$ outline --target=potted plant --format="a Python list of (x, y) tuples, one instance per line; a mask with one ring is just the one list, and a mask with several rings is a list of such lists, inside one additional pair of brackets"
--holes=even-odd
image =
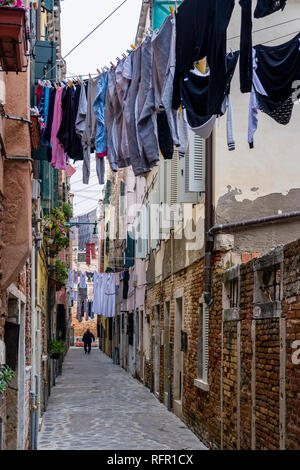
[(5, 365), (4, 366), (0, 366), (0, 395), (4, 392), (8, 384), (12, 379), (14, 377), (14, 373), (12, 369), (9, 366)]
[(51, 343), (51, 349), (50, 347), (51, 357), (53, 359), (59, 359), (62, 353), (63, 354), (65, 351), (65, 343), (62, 341), (53, 340)]
[(7, 72), (12, 71), (19, 72), (23, 70), (26, 65), (27, 34), (26, 31), (26, 8), (21, 0), (0, 0), (0, 50), (1, 48), (0, 60), (2, 69)]

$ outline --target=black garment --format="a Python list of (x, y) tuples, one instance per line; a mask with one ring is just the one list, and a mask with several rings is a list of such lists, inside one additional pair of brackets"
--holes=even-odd
[(269, 98), (276, 103), (281, 103), (286, 100), (292, 95), (294, 82), (300, 79), (300, 32), (294, 38), (283, 44), (276, 46), (272, 46), (258, 45), (254, 47), (256, 52), (257, 64), (257, 68), (256, 73), (264, 88)]
[[(209, 89), (210, 76), (205, 76), (197, 75), (192, 72), (184, 73), (181, 80), (181, 86), (182, 104), (186, 111), (189, 125), (193, 128), (198, 128), (204, 125), (212, 116), (206, 114)], [(239, 51), (230, 53), (226, 55), (226, 84), (223, 99), (230, 93), (230, 87), (232, 79), (237, 63), (239, 55)]]
[(126, 270), (125, 272), (124, 270), (123, 285), (123, 299), (127, 299), (128, 298), (129, 282), (130, 275), (128, 270)]
[(81, 90), (81, 86), (77, 85), (74, 90), (74, 86), (65, 88), (62, 98), (62, 106), (63, 112), (62, 121), (58, 132), (57, 137), (63, 146), (65, 151), (70, 158), (74, 159), (74, 161), (83, 160), (83, 150), (81, 142), (81, 138), (76, 134), (75, 126), (78, 110)]
[(252, 19), (252, 0), (239, 0), (239, 3), (242, 9), (241, 13), (242, 17), (241, 23), (240, 46), (240, 88), (242, 93), (251, 92), (252, 86)]
[(54, 114), (54, 108), (56, 93), (56, 88), (52, 87), (50, 90), (49, 100), (49, 104), (47, 121), (47, 125), (43, 137), (45, 142), (49, 145), (50, 145), (51, 137), (52, 126)]
[(208, 105), (205, 114), (219, 114), (221, 109), (226, 83), (226, 34), (228, 25), (233, 11), (235, 0), (189, 0), (185, 0), (180, 6), (176, 15), (176, 67), (174, 81), (173, 104), (173, 108), (178, 109), (180, 105), (180, 79), (183, 73), (187, 72), (192, 69), (195, 62), (206, 57), (210, 68), (211, 76), (208, 93)]
[(167, 116), (165, 111), (157, 114), (157, 123), (158, 135), (159, 147), (164, 159), (172, 159), (174, 151), (174, 146), (172, 137), (168, 121)]
[(95, 339), (94, 335), (90, 332), (85, 332), (82, 339), (83, 342), (88, 345), (91, 345), (92, 342), (96, 340)]
[(282, 11), (285, 7), (287, 2), (287, 0), (257, 0), (257, 4), (254, 13), (254, 17), (257, 18), (262, 18), (275, 12), (281, 9)]
[(84, 349), (85, 353), (86, 353), (90, 354), (91, 350), (91, 343), (84, 343)]
[(267, 114), (278, 123), (285, 125), (289, 123), (292, 115), (294, 104), (293, 99), (293, 93), (297, 85), (297, 81), (300, 80), (300, 33), (295, 37), (286, 43), (276, 46), (267, 46), (261, 45), (255, 46), (257, 65), (256, 73), (267, 95), (266, 97), (255, 91), (259, 110)]

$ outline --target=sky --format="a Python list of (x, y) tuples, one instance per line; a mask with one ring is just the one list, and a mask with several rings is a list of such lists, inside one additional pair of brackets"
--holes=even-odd
[[(96, 74), (98, 70), (105, 66), (110, 66), (111, 61), (116, 64), (116, 58), (121, 57), (135, 40), (141, 8), (142, 0), (126, 0), (128, 1), (73, 52), (66, 58), (67, 68), (67, 76), (76, 75)], [(63, 57), (115, 9), (125, 0), (61, 0), (62, 53)], [(74, 216), (80, 215), (95, 209), (102, 193), (95, 171), (94, 155), (91, 155), (91, 176), (89, 185), (82, 185), (82, 162), (70, 163), (77, 171), (71, 178), (71, 192), (75, 194), (74, 203)]]

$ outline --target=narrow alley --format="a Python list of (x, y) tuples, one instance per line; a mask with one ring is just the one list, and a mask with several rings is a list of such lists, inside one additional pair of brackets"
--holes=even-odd
[(183, 449), (194, 450), (207, 449), (198, 439), (174, 414), (169, 412), (143, 385), (129, 375), (109, 358), (97, 349), (93, 349), (90, 355), (85, 355), (82, 348), (70, 348), (63, 367), (63, 374), (57, 380), (56, 385), (52, 390), (47, 410), (44, 416), (42, 428), (39, 437), (38, 450), (170, 450), (179, 450)]

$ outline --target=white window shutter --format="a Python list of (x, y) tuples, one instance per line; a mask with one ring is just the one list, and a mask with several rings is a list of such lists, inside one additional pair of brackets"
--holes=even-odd
[(198, 136), (193, 133), (190, 139), (190, 149), (189, 176), (189, 185), (188, 190), (193, 192), (205, 192), (205, 161), (206, 143), (205, 139)]
[(148, 211), (146, 206), (143, 209), (137, 212), (135, 227), (136, 227), (135, 239), (136, 249), (136, 259), (144, 259), (147, 257), (148, 249), (148, 241), (149, 237), (148, 232)]
[(205, 192), (205, 140), (196, 135), (191, 131), (189, 131), (189, 145), (184, 158), (180, 158), (180, 202), (185, 203), (194, 203), (199, 201), (199, 192)]
[(160, 207), (159, 200), (159, 192), (155, 190), (152, 194), (151, 198), (150, 219), (150, 233), (151, 245), (151, 249), (155, 250), (157, 247), (159, 243), (160, 237), (160, 218), (159, 211)]
[(172, 204), (177, 204), (179, 200), (179, 196), (178, 192), (179, 188), (179, 153), (177, 149), (175, 149), (174, 152), (173, 157), (171, 161), (171, 178), (170, 185), (171, 189), (170, 202)]

